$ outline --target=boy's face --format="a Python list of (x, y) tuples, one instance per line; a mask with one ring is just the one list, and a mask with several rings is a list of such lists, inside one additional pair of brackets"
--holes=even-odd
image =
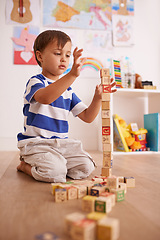
[(69, 64), (71, 52), (71, 42), (67, 42), (64, 46), (63, 49), (60, 45), (58, 48), (57, 41), (53, 41), (52, 43), (48, 44), (46, 48), (41, 52), (37, 51), (38, 52), (37, 55), (38, 60), (41, 62), (42, 72), (46, 77), (51, 79), (53, 80), (57, 80), (61, 74), (63, 74), (67, 69)]

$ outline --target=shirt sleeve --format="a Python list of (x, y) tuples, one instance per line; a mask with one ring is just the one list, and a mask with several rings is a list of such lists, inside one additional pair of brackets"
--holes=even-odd
[(72, 114), (76, 117), (78, 115), (86, 109), (87, 109), (87, 105), (86, 105), (79, 99), (77, 95), (73, 92), (72, 95), (72, 99), (71, 110)]
[(31, 78), (28, 82), (26, 87), (26, 91), (25, 92), (24, 97), (27, 102), (33, 102), (35, 101), (33, 97), (36, 92), (41, 88), (44, 88), (45, 86), (45, 85), (44, 81), (40, 80), (36, 78)]

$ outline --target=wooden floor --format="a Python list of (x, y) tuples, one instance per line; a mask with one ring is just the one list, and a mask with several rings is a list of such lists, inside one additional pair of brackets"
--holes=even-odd
[[(78, 211), (82, 213), (81, 206), (81, 199), (77, 200), (71, 200), (64, 203), (55, 203), (51, 194), (49, 183), (38, 182), (22, 173), (16, 171), (16, 167), (19, 161), (17, 152), (1, 152), (0, 155), (0, 240), (34, 240), (36, 235), (49, 231), (53, 232), (60, 236), (64, 240), (68, 240), (63, 230), (64, 226), (64, 218), (67, 214)], [(116, 205), (108, 216), (118, 218), (120, 221), (120, 240), (160, 240), (160, 154), (148, 154), (144, 155), (140, 154), (136, 155), (114, 156), (113, 165), (113, 174), (117, 176), (134, 176), (136, 180), (136, 188), (128, 189), (125, 201), (116, 203)], [(93, 173), (91, 177), (96, 175), (100, 175), (101, 170), (102, 156), (102, 152), (90, 152), (97, 163), (98, 167)]]

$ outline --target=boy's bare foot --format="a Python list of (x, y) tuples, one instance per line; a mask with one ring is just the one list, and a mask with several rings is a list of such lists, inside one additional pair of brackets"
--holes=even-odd
[(19, 165), (17, 167), (17, 171), (20, 171), (25, 173), (30, 176), (32, 176), (31, 171), (31, 165), (30, 165), (27, 163), (23, 161), (21, 161)]

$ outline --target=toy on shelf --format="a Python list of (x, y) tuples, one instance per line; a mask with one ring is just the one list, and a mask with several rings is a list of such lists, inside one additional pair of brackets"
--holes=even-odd
[(135, 77), (135, 88), (138, 89), (142, 89), (143, 88), (142, 85), (142, 77), (138, 74), (136, 72)]
[(147, 130), (142, 128), (140, 129), (139, 130), (136, 123), (132, 123), (127, 126), (127, 124), (124, 119), (123, 119), (119, 116), (116, 114), (112, 117), (114, 117), (114, 150), (117, 151), (127, 151), (125, 152), (134, 151), (146, 151), (147, 149), (146, 145), (147, 145), (146, 137), (147, 131)]

